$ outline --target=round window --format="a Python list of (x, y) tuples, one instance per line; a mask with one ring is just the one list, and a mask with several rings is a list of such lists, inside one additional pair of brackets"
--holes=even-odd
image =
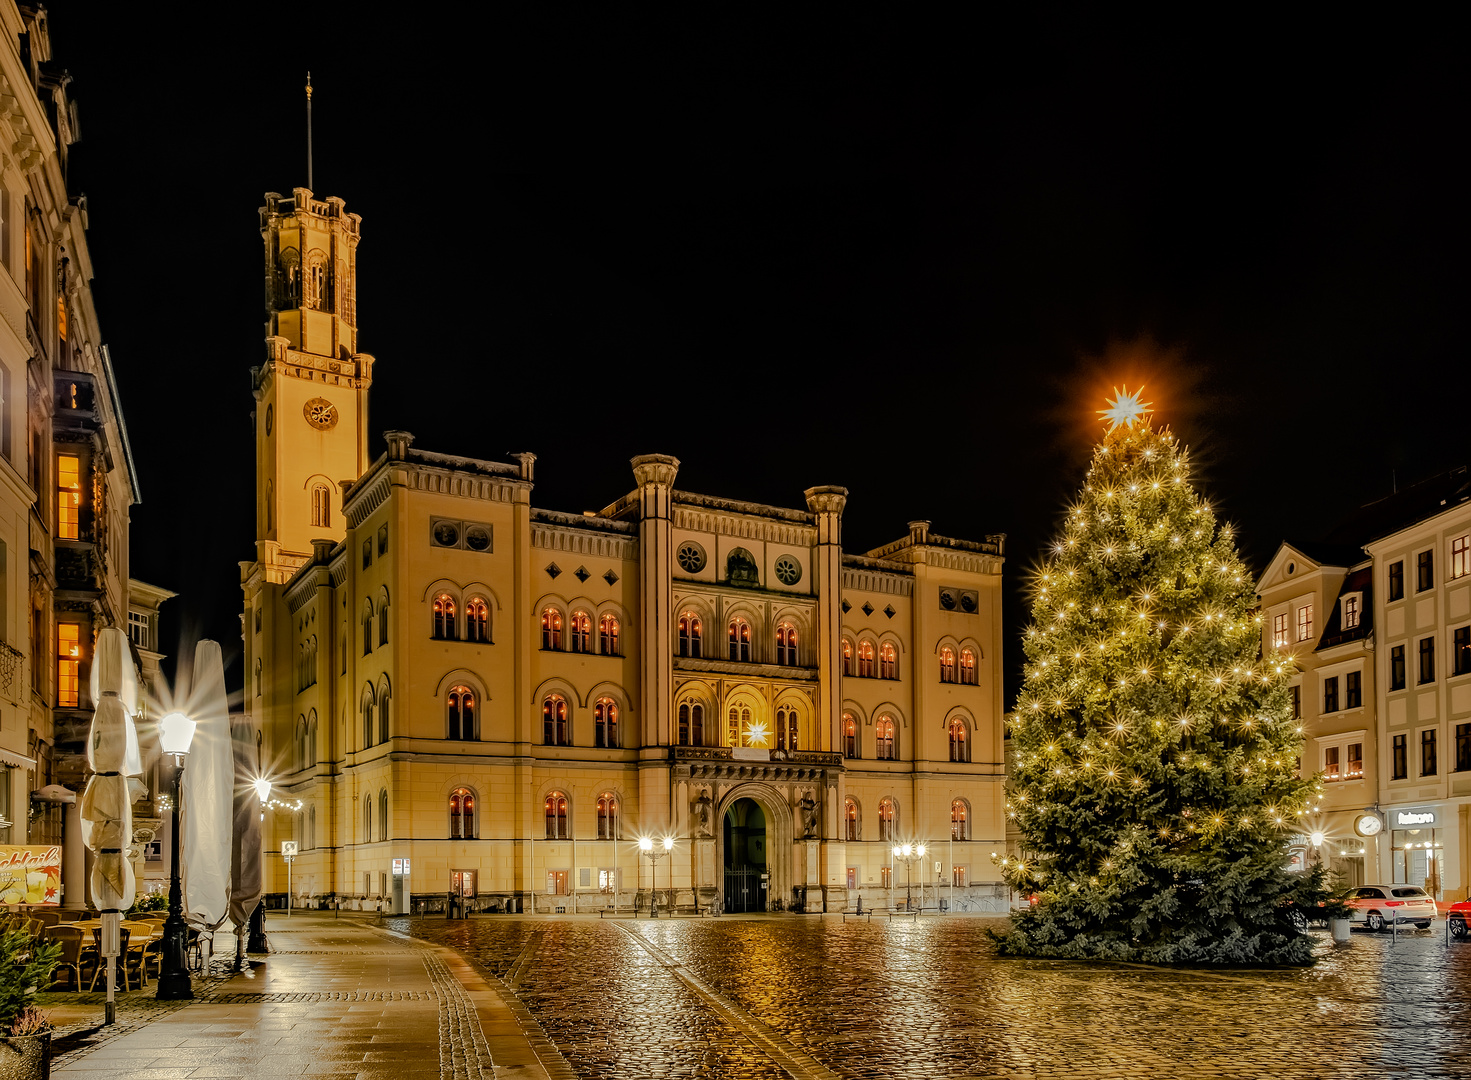
[(706, 557), (702, 548), (697, 544), (688, 541), (681, 544), (676, 553), (677, 560), (681, 568), (687, 573), (694, 574), (702, 570), (706, 563)]
[(439, 522), (433, 526), (433, 539), (439, 546), (452, 547), (458, 545), (459, 533), (457, 526), (450, 522)]
[(779, 581), (788, 586), (796, 584), (802, 576), (802, 567), (793, 557), (783, 555), (777, 560), (775, 566), (775, 573)]
[(977, 598), (976, 594), (968, 592), (962, 592), (960, 600), (961, 606), (964, 611), (968, 613), (974, 613), (977, 607)]
[(939, 599), (941, 607), (946, 610), (953, 610), (956, 605), (956, 597), (953, 591), (946, 589), (942, 589), (939, 595)]
[(465, 542), (467, 547), (475, 551), (485, 551), (489, 549), (491, 541), (491, 536), (489, 530), (481, 526), (471, 526), (466, 531)]

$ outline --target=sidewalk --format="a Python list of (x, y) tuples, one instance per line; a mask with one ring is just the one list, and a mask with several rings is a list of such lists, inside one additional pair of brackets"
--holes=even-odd
[(47, 994), (44, 1000), (57, 1027), (52, 1074), (56, 1080), (168, 1080), (187, 1077), (242, 1078), (302, 1076), (339, 1080), (478, 1080), (495, 1077), (549, 1077), (515, 1016), (497, 992), (455, 952), (391, 934), (362, 919), (298, 912), (289, 919), (273, 913), (267, 920), (270, 956), (253, 958), (239, 975), (229, 971), (234, 940), (221, 937), (212, 975), (195, 979), (196, 1001), (180, 1003), (158, 1002), (150, 988), (118, 995), (117, 1024), (102, 1028), (102, 995)]

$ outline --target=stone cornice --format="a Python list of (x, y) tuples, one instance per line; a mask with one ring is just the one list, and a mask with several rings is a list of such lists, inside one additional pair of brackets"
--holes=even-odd
[(637, 558), (638, 543), (636, 538), (625, 535), (611, 535), (601, 529), (581, 528), (570, 525), (556, 525), (544, 521), (532, 523), (530, 533), (532, 547), (584, 555), (629, 560)]
[(805, 519), (802, 523), (759, 516), (746, 512), (692, 505), (679, 502), (677, 493), (673, 508), (673, 524), (675, 528), (727, 536), (760, 542), (810, 548), (817, 542), (817, 532), (808, 515), (793, 511), (789, 512)]
[(842, 579), (843, 590), (865, 591), (900, 596), (912, 596), (914, 587), (913, 575), (903, 569), (872, 565), (876, 560), (857, 560), (845, 556)]
[(331, 584), (330, 575), (327, 566), (320, 564), (308, 564), (300, 569), (285, 586), (284, 595), (289, 611), (293, 615), (314, 598), (317, 589)]

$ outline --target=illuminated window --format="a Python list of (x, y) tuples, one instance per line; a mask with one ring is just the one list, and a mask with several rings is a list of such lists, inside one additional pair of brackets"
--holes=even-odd
[(59, 707), (79, 707), (80, 683), (79, 679), (80, 659), (80, 625), (75, 623), (57, 623), (57, 650), (58, 664), (57, 701)]
[(968, 806), (963, 799), (952, 800), (951, 815), (951, 840), (964, 841), (969, 840), (968, 819)]
[(448, 729), (448, 738), (452, 740), (472, 740), (476, 737), (475, 718), (476, 701), (474, 691), (463, 685), (456, 685), (450, 689), (447, 695)]
[(892, 680), (898, 678), (897, 669), (897, 653), (895, 647), (891, 644), (884, 644), (880, 651), (880, 678)]
[(545, 825), (545, 838), (550, 839), (565, 839), (569, 837), (568, 824), (568, 799), (562, 792), (552, 792), (546, 798), (544, 803)]
[(59, 454), (57, 458), (58, 512), (57, 528), (60, 539), (79, 540), (81, 492), (80, 461), (76, 455)]
[(1342, 622), (1344, 630), (1357, 628), (1360, 620), (1360, 597), (1356, 595), (1351, 595), (1344, 598)]
[(961, 684), (977, 685), (977, 669), (975, 653), (972, 649), (962, 648), (960, 655), (960, 680)]
[(728, 720), (728, 745), (733, 747), (740, 745), (739, 738), (739, 710), (733, 706), (729, 711)]
[(149, 626), (149, 617), (146, 613), (130, 611), (128, 615), (128, 632), (130, 640), (141, 649), (148, 649), (150, 645), (148, 630)]
[(875, 657), (875, 649), (871, 642), (863, 641), (859, 647), (858, 676), (864, 678), (870, 678), (874, 677)]
[(897, 812), (893, 798), (886, 798), (881, 800), (878, 806), (879, 836), (880, 841), (892, 841), (895, 837)]
[(778, 665), (793, 666), (797, 665), (797, 630), (789, 624), (782, 624), (777, 627), (776, 639), (777, 651), (777, 661)]
[(1340, 751), (1337, 746), (1325, 748), (1324, 753), (1324, 766), (1325, 780), (1335, 781), (1340, 779), (1340, 762), (1339, 757)]
[(764, 746), (768, 744), (767, 734), (764, 730), (759, 732), (753, 729), (752, 711), (748, 708), (741, 708), (740, 713), (740, 745), (746, 747), (753, 747)]
[(888, 890), (892, 889), (893, 881), (892, 867), (888, 866), (884, 866), (880, 868), (880, 885), (882, 889)]
[(1310, 640), (1312, 635), (1313, 619), (1313, 609), (1311, 605), (1305, 605), (1297, 609), (1297, 641), (1302, 642)]
[(964, 888), (967, 883), (967, 867), (963, 865), (957, 865), (952, 867), (952, 881), (955, 888)]
[(685, 612), (680, 615), (678, 622), (679, 644), (679, 655), (683, 657), (698, 658), (702, 656), (702, 626), (701, 621), (693, 612)]
[(896, 760), (896, 728), (894, 720), (886, 714), (879, 717), (875, 724), (877, 745), (876, 756), (878, 760)]
[(443, 593), (436, 596), (433, 603), (433, 638), (443, 640), (453, 640), (456, 636), (456, 606), (452, 597)]
[(597, 800), (598, 822), (598, 840), (617, 840), (619, 835), (618, 822), (618, 804), (615, 796), (610, 792), (606, 792), (599, 795)]
[(489, 642), (489, 609), (486, 600), (475, 598), (466, 603), (466, 619), (467, 641), (485, 643)]
[(845, 841), (857, 842), (860, 838), (860, 825), (858, 807), (854, 799), (846, 797), (844, 810), (845, 822)]
[(854, 660), (853, 645), (851, 641), (844, 639), (842, 643), (842, 674), (848, 677), (852, 677), (854, 673)]
[(591, 651), (591, 618), (587, 613), (579, 611), (573, 613), (570, 617), (568, 626), (569, 632), (569, 649), (575, 653), (587, 653)]
[(570, 744), (567, 701), (559, 695), (550, 695), (543, 702), (544, 744), (549, 745), (565, 746)]
[(594, 709), (595, 731), (595, 747), (615, 748), (619, 746), (618, 717), (618, 706), (612, 699), (604, 697), (597, 700)]
[(1471, 535), (1464, 535), (1453, 540), (1451, 546), (1451, 554), (1450, 577), (1454, 579), (1464, 576), (1471, 571)]
[(326, 485), (318, 484), (313, 486), (311, 494), (312, 522), (313, 527), (326, 527), (330, 525), (329, 491)]
[(850, 759), (859, 759), (859, 746), (860, 746), (857, 721), (852, 713), (843, 713), (844, 746), (844, 756)]
[(619, 620), (611, 614), (603, 614), (599, 620), (599, 650), (601, 655), (610, 656), (620, 655), (619, 646)]
[(1285, 647), (1289, 644), (1288, 627), (1288, 614), (1284, 612), (1274, 616), (1272, 642), (1274, 647), (1281, 648)]
[(475, 835), (475, 796), (466, 788), (456, 788), (449, 797), (450, 839), (473, 839)]
[(950, 762), (968, 762), (970, 758), (967, 727), (964, 721), (958, 718), (953, 718), (949, 726), (949, 738)]
[(948, 646), (940, 649), (940, 682), (945, 683), (952, 683), (957, 681), (955, 652)]
[(751, 627), (744, 619), (736, 618), (729, 623), (729, 659), (733, 661), (749, 662), (751, 658)]
[(774, 736), (775, 748), (779, 750), (785, 750), (787, 741), (787, 711), (784, 707), (776, 710), (774, 725)]
[(541, 624), (542, 650), (562, 650), (562, 639), (563, 617), (560, 611), (554, 608), (547, 608), (541, 614)]

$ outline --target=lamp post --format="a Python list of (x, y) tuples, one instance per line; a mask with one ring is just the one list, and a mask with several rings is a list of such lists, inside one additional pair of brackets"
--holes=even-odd
[[(262, 899), (252, 910), (249, 921), (247, 951), (253, 953), (265, 953), (269, 951), (268, 941), (264, 929), (264, 903)], [(270, 800), (271, 782), (266, 778), (260, 777), (251, 782), (258, 801), (261, 821), (264, 820), (265, 809)]]
[(197, 724), (180, 712), (170, 712), (157, 723), (161, 752), (173, 755), (175, 766), (172, 779), (171, 862), (169, 913), (164, 925), (162, 960), (156, 996), (158, 1000), (188, 1000), (194, 997), (185, 959), (187, 948), (187, 926), (184, 919), (181, 880), (180, 809), (182, 798), (181, 782), (184, 758), (188, 754)]
[[(657, 918), (657, 903), (656, 894), (657, 882), (656, 865), (658, 859), (671, 852), (675, 842), (672, 837), (665, 836), (662, 841), (662, 848), (656, 848), (652, 837), (644, 836), (639, 839), (639, 850), (651, 860), (651, 881), (650, 918)], [(671, 861), (670, 884), (672, 892), (672, 863)]]
[(925, 845), (921, 844), (917, 846), (906, 843), (902, 845), (895, 845), (891, 853), (895, 859), (903, 862), (906, 866), (906, 910), (912, 910), (912, 897), (911, 893), (912, 873), (912, 866), (915, 861), (923, 859), (927, 850)]

